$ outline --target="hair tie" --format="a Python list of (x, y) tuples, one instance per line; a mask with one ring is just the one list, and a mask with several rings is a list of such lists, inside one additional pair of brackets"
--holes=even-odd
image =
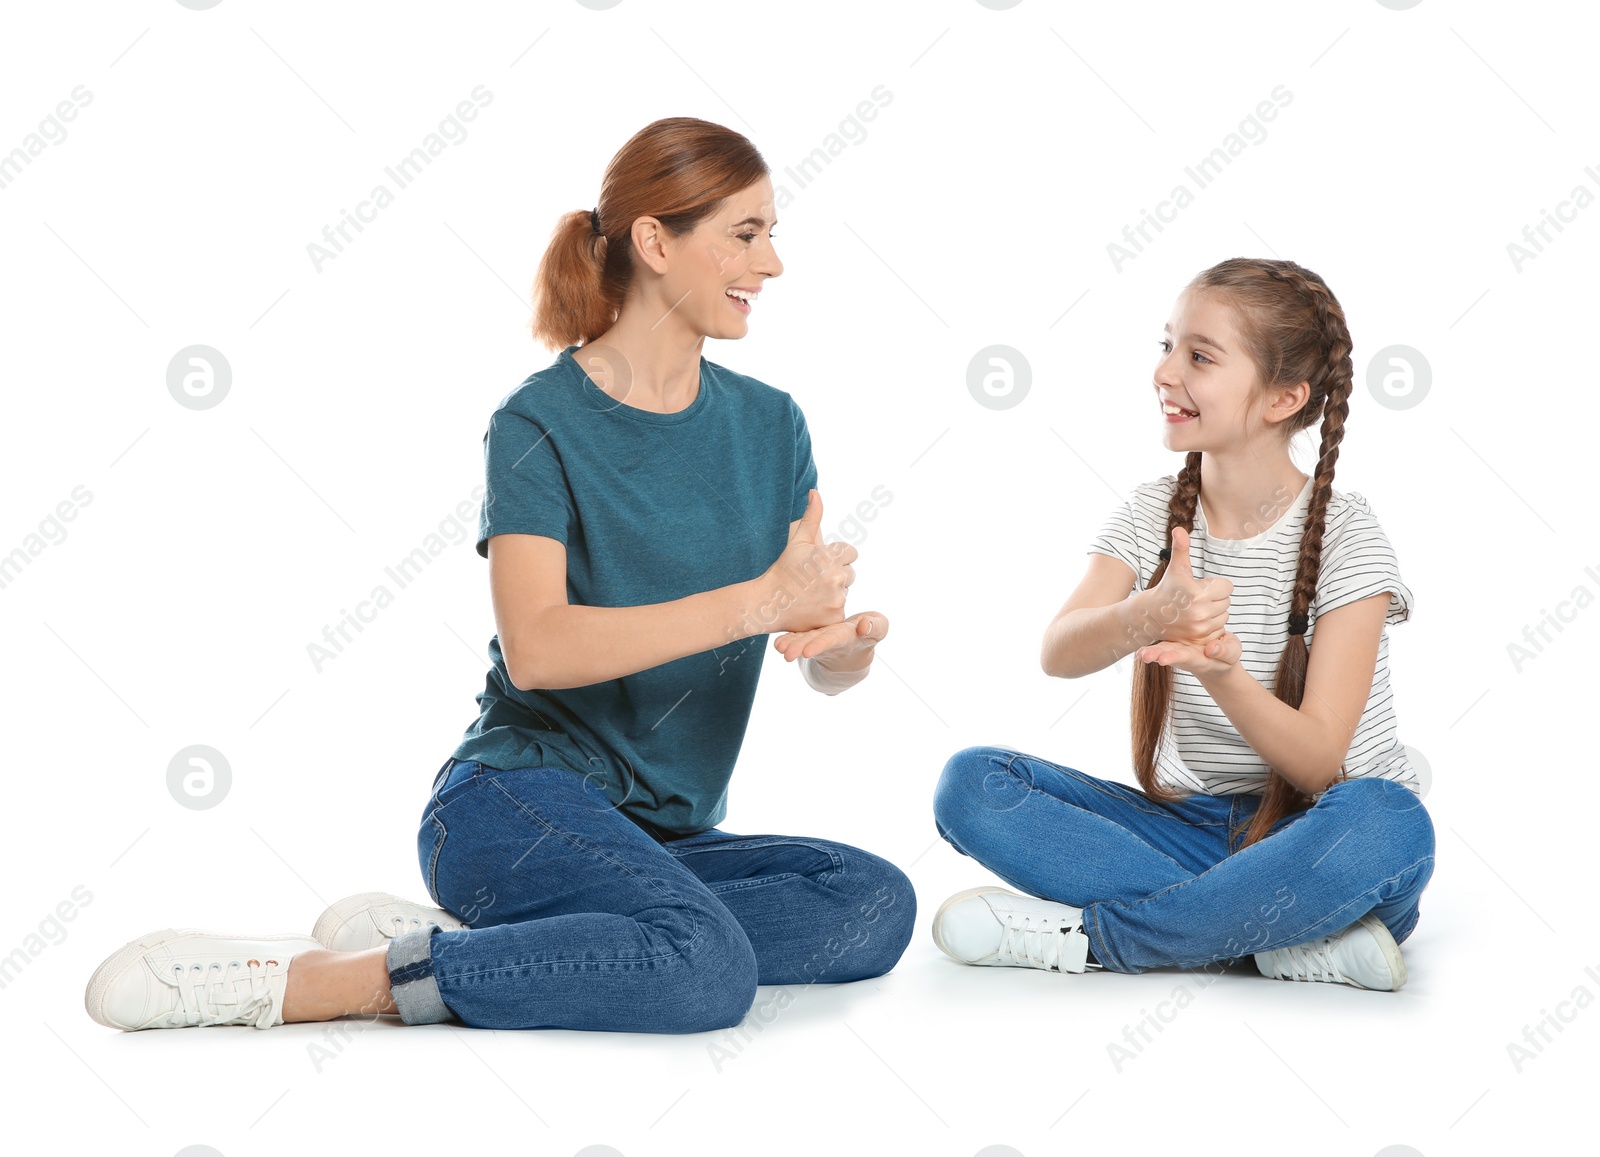
[(1170, 548), (1163, 547), (1159, 553), (1159, 557), (1164, 560), (1171, 560), (1171, 552)]
[(593, 234), (601, 234), (602, 232), (597, 208), (591, 209), (590, 220)]
[(1308, 622), (1307, 615), (1299, 613), (1291, 613), (1289, 617), (1289, 624), (1288, 631), (1290, 635), (1303, 635), (1307, 632)]

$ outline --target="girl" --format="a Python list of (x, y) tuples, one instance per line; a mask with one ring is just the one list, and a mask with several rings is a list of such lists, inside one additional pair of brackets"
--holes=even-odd
[(773, 248), (773, 190), (766, 162), (743, 135), (694, 118), (665, 118), (639, 131), (608, 164), (597, 209), (565, 215), (538, 269), (533, 335), (561, 354), (502, 399), (484, 436), (487, 482), (476, 550), (488, 559), (496, 624), (480, 715), (436, 775), (418, 835), (419, 862), (435, 909), (379, 893), (337, 902), (305, 936), (238, 937), (175, 929), (149, 934), (112, 955), (91, 978), (85, 1000), (94, 1020), (120, 1029), (321, 1020), (358, 1012), (396, 1013), (408, 1024), (456, 1020), (474, 1027), (699, 1032), (739, 1024), (761, 984), (856, 981), (886, 973), (910, 939), (916, 905), (908, 877), (883, 858), (827, 839), (722, 832), (728, 782), (747, 725), (768, 634), (814, 689), (832, 695), (864, 679), (889, 623), (876, 611), (843, 616), (856, 548), (820, 541), (821, 503), (805, 417), (789, 394), (704, 359), (704, 340), (742, 338), (757, 294), (784, 269)]
[[(1331, 487), (1352, 389), (1351, 343), (1341, 306), (1320, 277), (1292, 262), (1232, 259), (1200, 273), (1179, 297), (1162, 339), (1154, 383), (1167, 447), (1187, 453), (1182, 471), (1139, 486), (1094, 540), (1088, 573), (1046, 630), (1040, 659), (1047, 674), (1074, 679), (1136, 655), (1132, 699), (1133, 759), (1140, 790), (1009, 749), (981, 746), (958, 751), (944, 767), (933, 801), (938, 832), (955, 847), (1029, 895), (980, 886), (949, 897), (932, 921), (937, 946), (960, 962), (1067, 971), (1221, 967), (1248, 953), (1264, 976), (1395, 990), (1407, 979), (1398, 945), (1412, 932), (1433, 866), (1434, 833), (1395, 727), (1385, 624), (1406, 621), (1413, 601), (1386, 536), (1363, 497)], [(1314, 476), (1297, 471), (1287, 450), (1291, 436), (1321, 418), (1321, 449)]]

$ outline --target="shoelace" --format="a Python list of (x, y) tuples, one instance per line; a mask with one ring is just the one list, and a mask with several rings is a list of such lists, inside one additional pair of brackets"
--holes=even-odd
[(242, 1023), (258, 1028), (270, 1027), (277, 1022), (282, 984), (273, 984), (273, 979), (287, 970), (287, 962), (250, 960), (191, 964), (187, 969), (180, 963), (174, 963), (171, 970), (180, 1001), (168, 1019), (173, 1026), (208, 1026)]
[(1334, 950), (1339, 940), (1339, 936), (1330, 936), (1314, 942), (1280, 948), (1271, 955), (1272, 969), (1281, 979), (1351, 983), (1338, 967), (1334, 958)]
[(1069, 935), (1080, 934), (1076, 929), (1064, 928), (1058, 919), (1017, 913), (1007, 913), (1001, 917), (1004, 925), (998, 953), (999, 960), (1006, 963), (1018, 963), (1061, 972), (1060, 963), (1062, 949)]

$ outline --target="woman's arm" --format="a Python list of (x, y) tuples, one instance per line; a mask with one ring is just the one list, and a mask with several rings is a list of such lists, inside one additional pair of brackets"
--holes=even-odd
[(803, 657), (798, 660), (805, 682), (815, 690), (832, 696), (855, 685), (865, 678), (870, 670), (871, 657), (869, 651), (861, 667), (847, 670), (837, 670), (824, 667), (814, 658)]
[(768, 575), (666, 602), (618, 608), (569, 605), (566, 593), (566, 546), (557, 539), (526, 534), (500, 534), (488, 539), (492, 599), (498, 634), (510, 677), (518, 689), (578, 687), (613, 679), (749, 637), (761, 631), (760, 622), (770, 615), (775, 593)]
[(786, 549), (760, 577), (665, 602), (631, 607), (588, 607), (568, 604), (566, 544), (548, 536), (517, 533), (491, 535), (487, 541), (496, 627), (510, 677), (518, 689), (579, 687), (616, 678), (770, 631), (810, 631), (840, 620), (858, 551), (851, 544), (820, 542), (821, 498), (813, 488), (805, 515), (792, 524)]
[(1310, 652), (1303, 701), (1298, 711), (1278, 698), (1236, 661), (1219, 673), (1195, 673), (1198, 679), (1243, 738), (1266, 763), (1308, 794), (1320, 793), (1338, 777), (1370, 694), (1390, 595), (1385, 591), (1317, 617), (1315, 643)]

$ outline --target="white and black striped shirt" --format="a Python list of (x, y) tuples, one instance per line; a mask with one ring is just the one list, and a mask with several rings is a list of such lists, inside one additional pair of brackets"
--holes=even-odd
[[(1400, 576), (1395, 552), (1363, 495), (1333, 489), (1327, 509), (1321, 570), (1305, 638), (1312, 647), (1318, 616), (1344, 605), (1388, 590), (1390, 598), (1370, 695), (1343, 765), (1349, 776), (1377, 775), (1421, 791), (1417, 774), (1396, 734), (1396, 718), (1389, 680), (1387, 626), (1409, 619), (1413, 595)], [(1289, 600), (1314, 479), (1308, 478), (1288, 507), (1263, 510), (1258, 523), (1266, 528), (1246, 539), (1213, 538), (1205, 532), (1204, 493), (1198, 501), (1190, 551), (1196, 578), (1224, 577), (1233, 583), (1227, 629), (1241, 639), (1243, 666), (1270, 691), (1273, 687), (1278, 661), (1288, 637)], [(1182, 790), (1215, 794), (1261, 793), (1267, 767), (1191, 673), (1173, 668), (1173, 717), (1158, 762), (1158, 780)], [(1135, 571), (1138, 590), (1147, 586), (1167, 539), (1168, 508), (1177, 477), (1170, 475), (1136, 487), (1131, 498), (1111, 514), (1089, 551), (1118, 557)]]

